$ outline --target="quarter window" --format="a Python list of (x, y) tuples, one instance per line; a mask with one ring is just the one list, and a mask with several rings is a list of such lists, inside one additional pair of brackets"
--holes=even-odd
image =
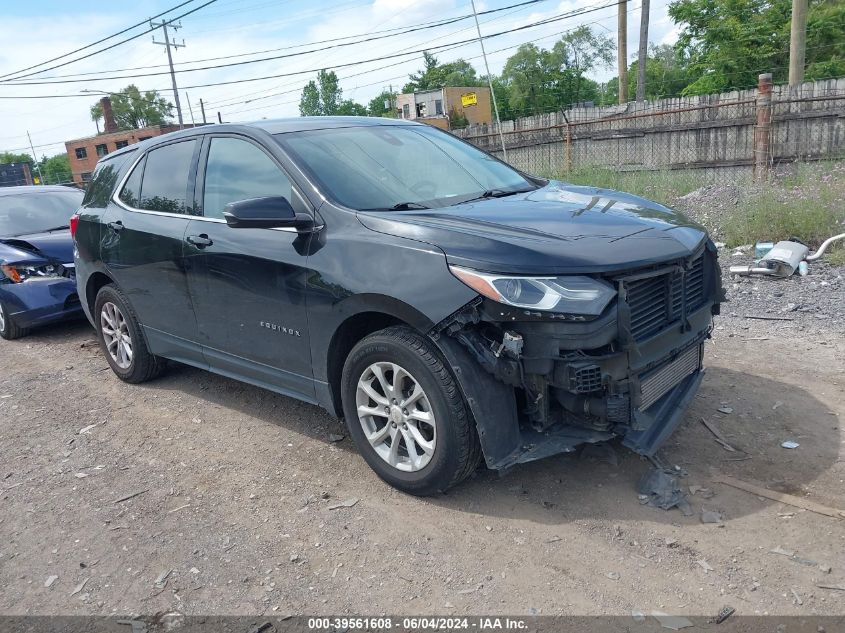
[(205, 217), (222, 218), (224, 209), (229, 203), (252, 198), (283, 196), (293, 205), (291, 182), (271, 158), (257, 146), (247, 141), (228, 137), (211, 138), (205, 176), (203, 208)]
[(141, 209), (172, 213), (188, 213), (187, 192), (192, 162), (196, 141), (191, 140), (171, 144), (152, 150), (147, 154), (140, 191), (139, 201), (137, 205), (130, 205)]
[(139, 208), (140, 200), (141, 178), (143, 173), (144, 159), (141, 159), (135, 167), (125, 183), (119, 195), (119, 199), (128, 206), (135, 208)]

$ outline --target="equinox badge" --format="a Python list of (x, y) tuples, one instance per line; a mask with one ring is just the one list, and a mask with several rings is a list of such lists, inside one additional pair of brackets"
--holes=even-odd
[(264, 321), (260, 321), (260, 326), (267, 329), (281, 333), (286, 334), (291, 336), (300, 337), (301, 335), (299, 331), (294, 329)]

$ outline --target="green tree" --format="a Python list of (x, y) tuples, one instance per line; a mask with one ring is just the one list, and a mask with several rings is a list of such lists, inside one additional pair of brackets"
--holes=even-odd
[[(759, 73), (772, 72), (776, 83), (785, 82), (788, 78), (791, 0), (675, 0), (669, 4), (669, 16), (682, 27), (676, 49), (681, 57), (688, 60), (690, 76), (695, 78), (684, 89), (683, 94), (692, 95), (737, 90), (756, 86)], [(807, 65), (806, 74), (808, 79), (845, 73), (845, 4), (840, 0), (810, 0), (807, 33)]]
[(310, 80), (303, 89), (299, 107), (301, 116), (318, 116), (322, 115), (322, 109), (319, 88), (314, 80)]
[(424, 51), (423, 56), (424, 69), (409, 76), (409, 81), (403, 88), (403, 92), (407, 93), (440, 88), (448, 86), (481, 86), (485, 84), (478, 76), (476, 71), (470, 63), (462, 59), (442, 64), (430, 52)]
[[(646, 67), (646, 96), (647, 100), (653, 100), (682, 95), (686, 87), (696, 79), (690, 72), (688, 60), (683, 58), (683, 52), (670, 45), (659, 45), (650, 44)], [(605, 92), (599, 100), (604, 105), (614, 105), (618, 103), (618, 78), (614, 77), (607, 83)], [(628, 92), (634, 95), (636, 88), (637, 74), (639, 61), (635, 60), (629, 67), (628, 77), (629, 81)]]
[(44, 155), (39, 163), (39, 165), (46, 184), (58, 184), (67, 183), (72, 181), (72, 173), (67, 153), (62, 153), (49, 158)]
[[(119, 130), (129, 130), (165, 124), (167, 117), (171, 115), (173, 110), (172, 104), (154, 90), (141, 92), (135, 85), (131, 84), (119, 92), (110, 94), (113, 114)], [(99, 101), (90, 107), (90, 116), (95, 123), (103, 116), (101, 103)]]
[(346, 116), (350, 115), (367, 116), (367, 107), (350, 100), (343, 100), (342, 95), (342, 90), (339, 85), (339, 80), (335, 72), (320, 70), (316, 80), (309, 81), (303, 89), (299, 107), (301, 116), (332, 116), (341, 115)]
[(351, 100), (344, 100), (340, 105), (336, 114), (343, 116), (368, 116), (368, 109), (363, 105)]
[(396, 101), (397, 93), (384, 90), (371, 100), (368, 105), (368, 115), (376, 117), (397, 118), (396, 105)]
[(32, 157), (27, 153), (0, 152), (0, 164), (21, 163), (26, 162), (33, 163)]
[(514, 54), (505, 63), (501, 78), (507, 87), (509, 106), (517, 117), (537, 114), (554, 109), (554, 97), (550, 89), (553, 81), (553, 65), (548, 51), (530, 42), (520, 46)]
[(595, 101), (598, 94), (598, 85), (593, 81), (586, 78), (586, 74), (598, 68), (610, 68), (615, 60), (615, 42), (608, 36), (594, 33), (588, 26), (581, 26), (566, 34), (553, 46), (549, 58), (549, 63), (554, 69), (554, 77), (552, 81), (557, 98), (557, 107), (566, 107), (571, 104), (591, 100)]

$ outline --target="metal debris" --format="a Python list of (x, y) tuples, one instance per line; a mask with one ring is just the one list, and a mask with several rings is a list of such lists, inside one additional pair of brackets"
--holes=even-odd
[(735, 608), (728, 606), (724, 606), (715, 617), (710, 620), (711, 622), (716, 624), (720, 624), (729, 618), (733, 614), (735, 613)]
[(722, 406), (717, 409), (718, 412), (725, 414), (732, 414), (734, 410), (730, 407), (726, 406)]
[(149, 491), (149, 489), (143, 489), (145, 490), (138, 491), (119, 498), (114, 501), (115, 504), (123, 502), (145, 493)]
[(359, 501), (359, 499), (354, 497), (329, 506), (328, 507), (329, 510), (333, 510), (343, 508), (350, 508), (356, 505)]
[(86, 578), (78, 584), (70, 594), (70, 596), (73, 596), (81, 592), (84, 588), (87, 583), (90, 579), (91, 578)]
[(167, 579), (172, 572), (171, 568), (160, 573), (156, 578), (154, 582), (155, 587), (159, 589), (164, 589), (167, 583)]
[(43, 587), (48, 588), (50, 587), (58, 580), (59, 576), (57, 575), (50, 575), (46, 580)]
[(714, 571), (714, 568), (704, 559), (700, 559), (695, 561), (698, 565), (702, 567), (705, 571), (706, 572)]
[(651, 615), (660, 623), (662, 627), (672, 630), (678, 630), (694, 626), (690, 620), (681, 616), (673, 616), (657, 611), (652, 611)]
[(786, 440), (788, 441), (785, 441), (780, 445), (784, 448), (789, 449), (793, 449), (797, 448), (801, 445), (800, 444), (796, 442), (791, 440)]
[(690, 505), (681, 489), (678, 476), (671, 471), (665, 469), (653, 468), (642, 477), (638, 485), (638, 492), (642, 501), (653, 507), (658, 507), (665, 510), (678, 507), (686, 517), (693, 513)]

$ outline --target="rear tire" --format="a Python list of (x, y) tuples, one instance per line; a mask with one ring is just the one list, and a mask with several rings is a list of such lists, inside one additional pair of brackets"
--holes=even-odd
[(150, 353), (138, 320), (128, 301), (123, 294), (116, 286), (109, 284), (101, 288), (96, 297), (94, 313), (95, 326), (101, 348), (112, 370), (123, 381), (134, 384), (146, 382), (160, 375), (166, 367), (165, 360)]
[(460, 390), (445, 361), (433, 343), (424, 336), (407, 327), (395, 326), (375, 333), (362, 340), (353, 348), (344, 365), (341, 388), (344, 414), (349, 432), (359, 451), (370, 466), (385, 482), (406, 493), (422, 496), (443, 492), (464, 480), (478, 467), (481, 454), (476, 428)]
[(21, 328), (16, 325), (9, 314), (4, 304), (0, 301), (0, 337), (7, 340), (12, 340), (21, 338), (28, 335), (31, 331), (27, 328)]

